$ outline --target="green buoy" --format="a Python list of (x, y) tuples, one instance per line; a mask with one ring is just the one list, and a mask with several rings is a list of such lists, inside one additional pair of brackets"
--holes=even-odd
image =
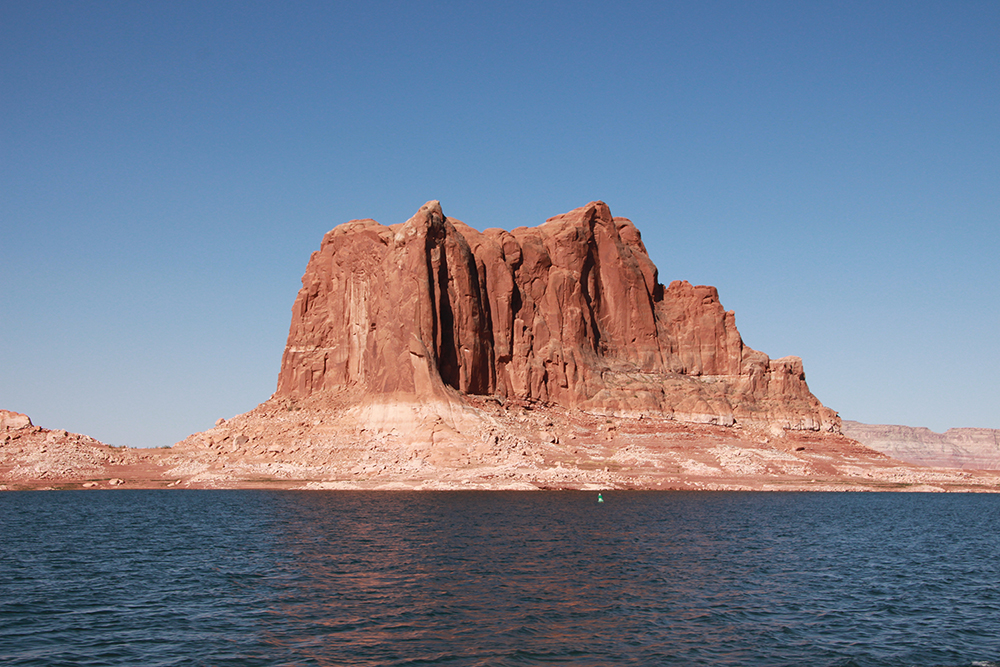
[(599, 503), (603, 503), (604, 501), (601, 493), (599, 493), (597, 502)]

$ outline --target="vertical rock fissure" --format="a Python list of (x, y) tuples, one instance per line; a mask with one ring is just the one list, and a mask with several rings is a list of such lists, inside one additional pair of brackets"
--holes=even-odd
[(596, 268), (593, 258), (593, 252), (587, 254), (587, 256), (584, 262), (581, 278), (581, 288), (588, 311), (587, 324), (590, 330), (592, 347), (595, 354), (598, 354), (601, 335), (596, 320), (596, 308), (591, 291), (598, 289), (598, 279)]
[[(487, 294), (485, 269), (481, 272), (475, 256), (470, 250), (466, 256), (466, 269), (469, 275), (470, 288), (473, 294), (472, 307), (474, 331), (465, 333), (461, 342), (475, 347), (471, 355), (472, 368), (466, 370), (467, 387), (461, 389), (473, 394), (489, 394), (495, 385), (493, 349), (494, 345), (491, 310)], [(462, 363), (461, 351), (459, 351), (459, 363)], [(464, 336), (470, 336), (471, 340), (465, 341)]]
[(461, 389), (460, 380), (459, 356), (456, 343), (454, 327), (455, 321), (449, 290), (449, 273), (446, 254), (442, 246), (438, 246), (439, 258), (437, 269), (437, 291), (438, 295), (436, 312), (437, 326), (436, 347), (435, 354), (441, 379), (450, 386), (456, 389)]
[[(440, 324), (438, 315), (439, 309), (438, 305), (439, 299), (436, 277), (436, 271), (434, 259), (434, 241), (429, 228), (424, 239), (424, 254), (427, 274), (426, 281), (428, 288), (429, 307), (431, 311), (430, 324), (431, 328), (430, 335), (430, 354), (434, 356), (435, 365), (437, 365), (439, 333)], [(428, 342), (425, 338), (424, 342), (425, 346)]]
[(472, 257), (470, 261), (471, 269), (474, 273), (474, 283), (478, 291), (477, 298), (481, 315), (483, 320), (480, 330), (487, 343), (485, 375), (485, 386), (470, 389), (471, 393), (490, 394), (495, 392), (497, 386), (495, 344), (492, 308), (488, 296), (489, 292), (488, 273)]
[(594, 352), (600, 357), (604, 356), (606, 351), (601, 328), (601, 321), (603, 306), (603, 287), (601, 279), (601, 272), (599, 252), (592, 232), (584, 265), (584, 270), (587, 274), (587, 279), (581, 280), (585, 293), (585, 297), (589, 311), (590, 326), (593, 340), (592, 344)]

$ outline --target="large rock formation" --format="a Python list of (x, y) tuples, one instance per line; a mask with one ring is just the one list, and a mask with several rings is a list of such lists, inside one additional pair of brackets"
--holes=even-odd
[(386, 227), (372, 220), (353, 220), (330, 231), (309, 261), (295, 305), (275, 398), (294, 399), (349, 390), (384, 417), (386, 407), (433, 401), (456, 408), (464, 395), (487, 395), (510, 401), (547, 404), (616, 416), (654, 415), (684, 421), (724, 425), (757, 424), (776, 429), (837, 431), (840, 419), (809, 392), (799, 357), (773, 359), (744, 345), (731, 312), (724, 311), (715, 288), (676, 281), (664, 288), (635, 226), (626, 218), (614, 218), (604, 202), (594, 202), (531, 228), (477, 230), (444, 215), (438, 201), (430, 201), (405, 223)]
[(723, 310), (715, 289), (677, 281), (664, 288), (634, 226), (598, 201), (532, 228), (478, 231), (444, 216), (437, 202), (429, 202), (407, 223), (386, 227), (370, 220), (352, 221), (329, 232), (310, 260), (296, 301), (276, 394), (253, 409), (186, 438), (172, 449), (137, 450), (110, 448), (80, 436), (37, 428), (23, 415), (0, 413), (0, 488), (268, 487), (328, 489), (620, 489), (1000, 490), (997, 473), (920, 468), (896, 461), (839, 434), (839, 418), (809, 393), (798, 358), (773, 360), (744, 346), (731, 313)]
[(250, 412), (219, 420), (214, 428), (189, 436), (171, 451), (168, 475), (185, 485), (222, 486), (273, 483), (295, 488), (443, 489), (626, 488), (729, 489), (997, 489), (995, 474), (915, 470), (839, 434), (840, 418), (809, 393), (799, 358), (775, 359), (746, 347), (714, 288), (675, 282), (664, 288), (634, 226), (598, 201), (532, 228), (476, 230), (443, 215), (438, 202), (429, 202), (405, 223), (387, 227), (370, 220), (351, 221), (328, 232), (309, 262), (296, 300), (276, 393)]
[(924, 466), (969, 469), (1000, 470), (1000, 430), (980, 428), (952, 428), (943, 433), (938, 433), (926, 428), (895, 425), (872, 425), (846, 420), (842, 423), (844, 434), (875, 450), (906, 462)]

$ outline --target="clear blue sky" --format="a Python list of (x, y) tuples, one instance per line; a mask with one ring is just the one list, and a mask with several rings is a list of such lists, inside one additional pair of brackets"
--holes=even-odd
[(294, 299), (308, 258), (326, 231), (351, 218), (372, 217), (387, 225), (403, 221), (428, 199), (441, 199), (445, 213), (479, 228), (527, 226), (599, 198), (638, 225), (665, 284), (677, 278), (716, 286), (748, 345), (775, 357), (801, 355), (813, 393), (847, 419), (932, 427), (1000, 425), (1000, 2), (688, 2), (608, 3), (62, 2), (1, 0), (0, 22), (0, 407), (27, 413), (41, 426), (84, 432), (114, 445), (164, 446), (259, 404), (274, 391)]

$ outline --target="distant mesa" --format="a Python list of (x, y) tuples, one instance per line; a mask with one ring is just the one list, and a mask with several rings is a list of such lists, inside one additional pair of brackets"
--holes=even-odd
[(980, 428), (952, 428), (943, 433), (938, 433), (926, 428), (895, 425), (873, 425), (850, 421), (843, 421), (844, 434), (877, 451), (914, 465), (953, 468), (987, 470), (1000, 470), (1000, 430)]
[(405, 223), (386, 227), (372, 220), (353, 220), (328, 232), (308, 263), (295, 304), (275, 397), (295, 399), (350, 390), (366, 403), (461, 402), (464, 395), (490, 396), (503, 401), (538, 403), (615, 416), (655, 415), (686, 422), (732, 425), (737, 423), (767, 425), (782, 429), (839, 431), (839, 417), (810, 394), (799, 357), (774, 359), (743, 344), (733, 313), (724, 311), (715, 288), (676, 281), (664, 288), (637, 229), (629, 219), (612, 216), (607, 205), (598, 201), (553, 218), (538, 227), (480, 231), (444, 215), (438, 201), (430, 201)]

